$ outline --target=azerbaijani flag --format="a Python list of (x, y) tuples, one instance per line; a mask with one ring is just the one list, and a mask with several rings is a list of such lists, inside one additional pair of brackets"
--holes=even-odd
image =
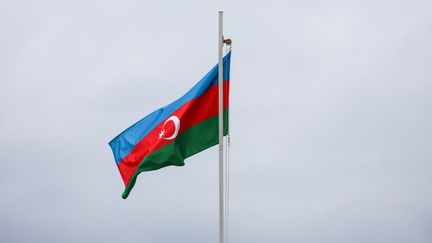
[[(127, 198), (136, 181), (138, 175), (142, 172), (156, 170), (171, 165), (184, 166), (184, 159), (204, 150), (218, 143), (218, 65), (216, 65), (191, 89), (183, 96), (170, 104), (151, 113), (128, 128), (109, 142), (118, 168), (125, 185), (125, 189), (122, 195), (123, 199)], [(224, 135), (228, 135), (228, 113), (230, 60), (231, 52), (227, 53), (223, 60), (224, 124)]]

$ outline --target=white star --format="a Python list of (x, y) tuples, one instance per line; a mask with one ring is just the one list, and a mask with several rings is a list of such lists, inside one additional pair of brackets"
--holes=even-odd
[(159, 135), (159, 138), (162, 138), (164, 136), (165, 130), (162, 130)]

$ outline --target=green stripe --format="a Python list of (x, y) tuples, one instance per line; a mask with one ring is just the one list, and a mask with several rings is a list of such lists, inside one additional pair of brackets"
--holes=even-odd
[[(122, 195), (122, 199), (126, 199), (134, 186), (138, 175), (142, 172), (156, 170), (170, 165), (179, 166), (184, 166), (184, 159), (215, 145), (218, 144), (218, 114), (186, 130), (181, 134), (174, 141), (155, 151), (144, 158), (131, 178), (128, 185)], [(228, 135), (228, 108), (224, 112), (224, 135)]]

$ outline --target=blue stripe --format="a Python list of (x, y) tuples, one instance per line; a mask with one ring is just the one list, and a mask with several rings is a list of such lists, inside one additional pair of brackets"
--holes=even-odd
[[(203, 94), (209, 88), (218, 83), (218, 65), (216, 65), (191, 89), (183, 96), (170, 104), (151, 113), (125, 130), (113, 139), (109, 143), (114, 155), (116, 163), (119, 164), (123, 158), (127, 156), (138, 143), (140, 141), (161, 122), (187, 102)], [(224, 58), (224, 80), (229, 80), (230, 61), (231, 53), (230, 51)]]

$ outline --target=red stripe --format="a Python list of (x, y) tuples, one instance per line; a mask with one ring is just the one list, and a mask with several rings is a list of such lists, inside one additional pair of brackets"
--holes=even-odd
[[(176, 115), (180, 120), (180, 127), (178, 136), (187, 129), (212, 117), (218, 114), (218, 85), (216, 84), (210, 88), (200, 96), (186, 103), (166, 118)], [(158, 149), (176, 140), (169, 140), (159, 139), (159, 134), (166, 119), (159, 124), (140, 141), (133, 149), (118, 165), (119, 170), (125, 184), (127, 186), (132, 176), (143, 159), (148, 155)], [(224, 82), (224, 110), (228, 105), (229, 81)], [(167, 124), (165, 127), (167, 137), (174, 133), (174, 127)]]

